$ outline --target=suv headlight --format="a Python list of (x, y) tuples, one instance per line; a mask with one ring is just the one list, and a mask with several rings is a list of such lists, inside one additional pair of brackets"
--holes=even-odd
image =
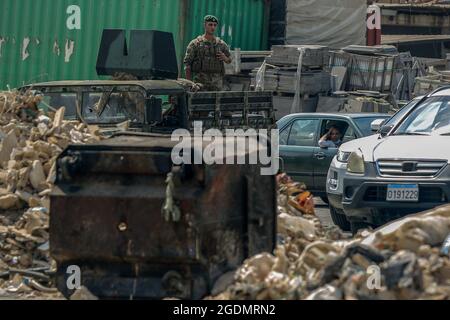
[(339, 150), (337, 154), (337, 161), (344, 163), (347, 163), (350, 155), (352, 153), (350, 152), (346, 152)]
[(361, 151), (362, 150), (358, 150), (354, 152), (353, 152), (349, 155), (347, 169), (347, 171), (353, 173), (362, 174), (365, 172), (364, 157)]

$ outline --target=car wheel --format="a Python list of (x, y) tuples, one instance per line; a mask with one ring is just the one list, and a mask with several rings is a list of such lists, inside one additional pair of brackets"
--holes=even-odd
[(329, 201), (327, 196), (320, 196), (320, 198), (324, 203), (329, 204)]
[(348, 221), (346, 216), (342, 213), (339, 213), (337, 209), (331, 206), (330, 207), (330, 213), (333, 223), (336, 225), (344, 231), (349, 231), (351, 230), (351, 226), (349, 221)]
[(370, 224), (366, 223), (367, 222), (354, 221), (350, 223), (351, 227), (351, 231), (354, 236), (360, 229), (365, 229), (371, 227)]

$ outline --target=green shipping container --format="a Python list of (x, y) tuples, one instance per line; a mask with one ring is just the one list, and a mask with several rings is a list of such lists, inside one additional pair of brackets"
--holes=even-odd
[(98, 79), (95, 68), (98, 49), (103, 28), (133, 30), (134, 29), (159, 30), (173, 33), (180, 65), (187, 43), (203, 32), (203, 15), (214, 14), (221, 20), (218, 35), (232, 47), (244, 50), (267, 50), (269, 0), (0, 0), (0, 10), (2, 17), (0, 24), (0, 89), (11, 88), (36, 82), (59, 80)]

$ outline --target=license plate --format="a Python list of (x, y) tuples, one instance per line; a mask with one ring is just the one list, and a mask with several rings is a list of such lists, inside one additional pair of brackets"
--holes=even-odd
[(408, 202), (419, 202), (419, 189), (418, 185), (412, 184), (389, 184), (387, 190), (387, 201)]

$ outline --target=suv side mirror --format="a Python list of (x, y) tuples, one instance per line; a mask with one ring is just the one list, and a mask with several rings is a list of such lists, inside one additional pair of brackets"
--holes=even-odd
[(371, 124), (371, 130), (375, 132), (378, 132), (382, 126), (385, 121), (385, 119), (378, 119), (374, 120)]
[(152, 97), (146, 102), (145, 115), (145, 123), (148, 124), (162, 121), (162, 99)]
[(385, 126), (381, 126), (381, 127), (378, 131), (379, 134), (383, 137), (387, 136), (388, 133), (392, 130), (393, 126), (394, 125), (383, 125)]

